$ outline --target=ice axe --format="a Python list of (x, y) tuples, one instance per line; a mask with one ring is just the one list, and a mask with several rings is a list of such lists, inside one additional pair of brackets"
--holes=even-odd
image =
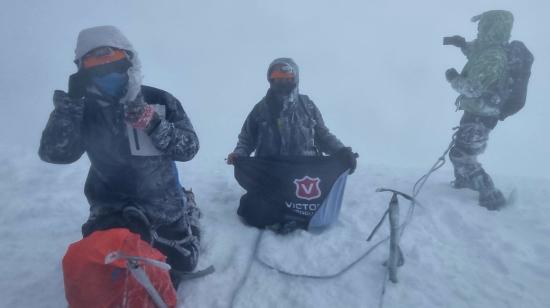
[(390, 247), (389, 258), (383, 263), (388, 269), (390, 282), (391, 280), (394, 284), (398, 282), (397, 275), (397, 268), (404, 265), (404, 257), (399, 245), (400, 236), (399, 207), (398, 195), (399, 195), (412, 202), (416, 202), (414, 198), (404, 193), (392, 189), (380, 188), (376, 192), (391, 192), (392, 196), (388, 208), (379, 222), (371, 233), (367, 240), (370, 241), (384, 221), (386, 216), (389, 216), (390, 228)]

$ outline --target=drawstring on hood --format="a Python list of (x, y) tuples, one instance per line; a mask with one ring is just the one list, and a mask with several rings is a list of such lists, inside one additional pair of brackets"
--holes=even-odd
[[(122, 33), (119, 29), (113, 26), (106, 25), (94, 27), (82, 30), (78, 36), (75, 52), (75, 62), (80, 69), (82, 69), (82, 58), (88, 53), (94, 49), (106, 46), (124, 50), (128, 52), (131, 65), (126, 74), (124, 80), (127, 80), (126, 94), (120, 99), (120, 103), (125, 103), (135, 100), (141, 90), (142, 77), (141, 70), (141, 65), (137, 53), (130, 42)], [(101, 90), (105, 91), (109, 95), (109, 91), (115, 92), (121, 95), (123, 94), (113, 89), (117, 85), (123, 80), (120, 76), (112, 75), (108, 77), (107, 76), (93, 81), (97, 84), (94, 87), (103, 86)], [(112, 84), (107, 84), (109, 80)]]

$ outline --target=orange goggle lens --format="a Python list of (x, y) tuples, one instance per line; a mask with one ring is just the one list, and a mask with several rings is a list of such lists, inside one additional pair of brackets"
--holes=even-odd
[(98, 56), (91, 55), (87, 56), (84, 57), (83, 62), (83, 67), (86, 69), (97, 66), (114, 62), (121, 60), (126, 58), (126, 53), (122, 50), (114, 49), (109, 53), (104, 55)]
[(294, 78), (294, 74), (291, 72), (285, 72), (278, 70), (276, 70), (272, 72), (270, 76), (270, 79), (292, 79)]

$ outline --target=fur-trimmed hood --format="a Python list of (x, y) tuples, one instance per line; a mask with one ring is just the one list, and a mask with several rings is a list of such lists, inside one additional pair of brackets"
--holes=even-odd
[(134, 101), (140, 92), (142, 82), (141, 65), (138, 55), (130, 42), (122, 33), (119, 29), (113, 26), (107, 25), (105, 26), (99, 26), (85, 29), (80, 32), (78, 36), (75, 52), (75, 63), (80, 67), (81, 58), (89, 52), (99, 47), (108, 46), (128, 51), (132, 65), (128, 71), (129, 82), (128, 83), (128, 90), (125, 96), (121, 100), (121, 102)]

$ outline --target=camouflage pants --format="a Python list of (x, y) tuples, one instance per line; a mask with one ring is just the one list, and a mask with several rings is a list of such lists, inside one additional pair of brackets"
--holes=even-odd
[(477, 161), (477, 156), (481, 154), (485, 151), (490, 132), (496, 125), (497, 119), (475, 116), (466, 113), (460, 122), (460, 126), (456, 134), (455, 143), (450, 151), (449, 156), (454, 168), (455, 180), (454, 185), (458, 188), (469, 188), (484, 193), (495, 189), (494, 184), (490, 176), (486, 173), (481, 164)]

